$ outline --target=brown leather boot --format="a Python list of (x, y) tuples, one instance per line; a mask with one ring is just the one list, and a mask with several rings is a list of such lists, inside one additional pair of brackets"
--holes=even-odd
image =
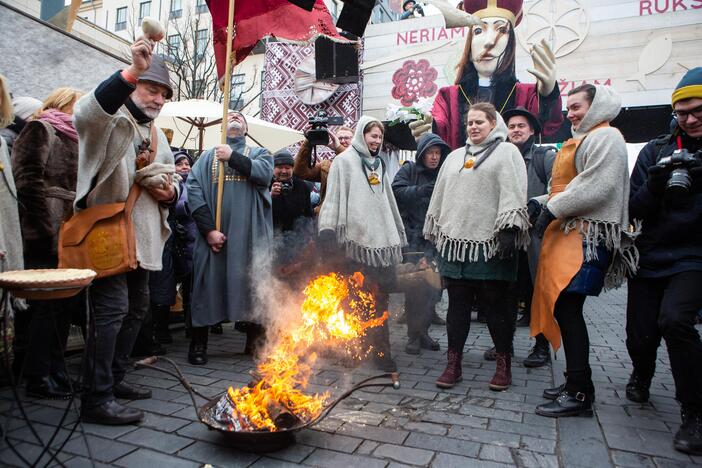
[(449, 349), (447, 353), (448, 362), (446, 368), (440, 377), (435, 382), (437, 387), (442, 388), (451, 388), (462, 381), (462, 353), (459, 351)]
[(492, 390), (499, 391), (506, 390), (511, 385), (511, 357), (510, 353), (496, 353), (496, 370), (494, 375), (490, 382), (489, 387)]

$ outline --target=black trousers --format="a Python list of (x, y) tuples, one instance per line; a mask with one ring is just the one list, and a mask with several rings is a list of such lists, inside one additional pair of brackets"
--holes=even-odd
[(566, 369), (567, 375), (566, 390), (576, 393), (580, 392), (594, 395), (594, 387), (591, 377), (591, 369), (589, 363), (589, 336), (583, 313), (583, 308), (586, 297), (585, 295), (562, 292), (555, 303), (554, 314), (561, 331), (563, 347), (566, 359)]
[(514, 316), (513, 294), (510, 293), (510, 283), (505, 281), (473, 280), (461, 280), (444, 277), (444, 284), (448, 290), (449, 303), (446, 323), (447, 321), (448, 349), (462, 352), (470, 330), (471, 312), (474, 302), (478, 301), (486, 316), (489, 330), (498, 353), (509, 353), (512, 347)]
[(654, 376), (657, 351), (661, 338), (665, 339), (676, 389), (676, 398), (683, 406), (702, 409), (702, 344), (699, 333), (694, 326), (698, 312), (702, 307), (702, 271), (689, 271), (662, 278), (634, 278), (629, 280), (627, 305), (626, 344), (635, 371), (644, 378), (650, 378)]

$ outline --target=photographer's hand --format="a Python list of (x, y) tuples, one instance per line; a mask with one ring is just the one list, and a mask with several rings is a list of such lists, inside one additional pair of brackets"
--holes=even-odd
[(670, 168), (656, 165), (648, 167), (648, 175), (646, 185), (651, 193), (656, 196), (661, 196), (664, 194), (667, 182), (671, 172)]
[(697, 194), (702, 193), (702, 163), (688, 170), (692, 180), (692, 191)]
[(282, 185), (280, 182), (276, 181), (272, 183), (271, 190), (271, 196), (273, 197), (277, 197), (281, 195), (282, 191)]
[(328, 134), (330, 139), (330, 143), (329, 147), (333, 150), (335, 150), (340, 146), (340, 142), (338, 138), (334, 133), (330, 131)]

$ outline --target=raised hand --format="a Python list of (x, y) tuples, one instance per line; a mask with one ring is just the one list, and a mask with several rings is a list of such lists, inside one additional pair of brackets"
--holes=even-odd
[(533, 68), (526, 70), (537, 78), (537, 88), (540, 95), (547, 96), (552, 92), (556, 84), (556, 58), (546, 40), (542, 39), (540, 42), (531, 47), (530, 54), (533, 61)]
[(143, 37), (139, 37), (131, 46), (132, 63), (128, 69), (130, 74), (131, 75), (137, 78), (143, 74), (150, 66), (152, 62), (152, 56), (155, 43), (152, 41)]
[(418, 139), (424, 134), (431, 131), (432, 127), (433, 118), (431, 114), (425, 114), (422, 119), (420, 119), (413, 121), (408, 124), (414, 138)]

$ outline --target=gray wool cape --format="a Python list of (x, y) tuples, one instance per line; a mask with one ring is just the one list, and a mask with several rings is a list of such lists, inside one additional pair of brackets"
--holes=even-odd
[[(229, 138), (228, 143), (232, 149), (249, 157), (252, 163), (251, 173), (248, 178), (226, 165), (221, 214), (221, 231), (227, 238), (221, 251), (214, 254), (203, 235), (196, 236), (193, 253), (193, 285), (191, 303), (193, 326), (197, 327), (214, 325), (223, 321), (245, 320), (251, 318), (254, 294), (253, 285), (268, 280), (269, 264), (273, 238), (272, 207), (269, 187), (273, 174), (273, 158), (266, 149), (251, 146), (247, 152), (244, 138)], [(187, 205), (190, 213), (206, 205), (215, 219), (217, 197), (218, 161), (214, 156), (213, 150), (208, 150), (199, 157), (187, 179)]]
[[(529, 243), (529, 222), (526, 208), (527, 198), (527, 173), (524, 159), (515, 145), (506, 142), (507, 128), (501, 116), (497, 114), (497, 125), (481, 144), (458, 148), (449, 154), (440, 170), (427, 213), (423, 232), (426, 239), (435, 244), (437, 250), (448, 262), (480, 262), (482, 252), (485, 261), (497, 256), (499, 250), (497, 236), (500, 230), (515, 226), (518, 230), (515, 240), (516, 247), (525, 250)], [(477, 167), (465, 169), (464, 164), (469, 157), (496, 141), (500, 142), (490, 155)]]
[[(125, 202), (132, 184), (147, 185), (150, 178), (144, 178), (143, 174), (154, 169), (149, 167), (136, 171), (137, 150), (144, 137), (150, 137), (150, 126), (136, 124), (129, 116), (129, 112), (124, 106), (113, 115), (105, 112), (97, 101), (93, 91), (79, 99), (74, 108), (74, 124), (79, 136), (79, 158), (74, 211), (102, 204)], [(132, 218), (135, 230), (137, 260), (142, 269), (159, 272), (162, 268), (162, 252), (170, 233), (167, 217), (169, 212), (167, 206), (156, 201), (147, 190), (143, 189), (132, 210)], [(171, 174), (175, 173), (174, 161), (168, 141), (161, 130), (157, 129), (158, 146), (156, 155), (152, 164)], [(174, 182), (174, 187), (179, 197), (180, 184)]]
[(603, 127), (587, 133), (598, 124), (611, 121), (619, 114), (621, 107), (621, 97), (610, 87), (596, 85), (596, 93), (590, 108), (577, 129), (572, 129), (574, 139), (583, 139), (575, 155), (576, 175), (563, 191), (549, 200), (547, 195), (536, 198), (550, 210), (560, 223), (560, 228), (566, 233), (576, 229), (584, 236), (584, 261), (597, 259), (597, 245), (603, 245), (612, 252), (612, 260), (605, 278), (605, 289), (619, 287), (627, 277), (634, 274), (638, 266), (638, 252), (633, 242), (640, 231), (640, 224), (630, 225), (628, 212), (629, 188), (628, 154), (624, 138), (615, 127)]
[(5, 252), (5, 257), (0, 260), (0, 272), (16, 270), (24, 269), (23, 258), (23, 247), (18, 209), (17, 193), (12, 172), (9, 150), (4, 138), (0, 137), (0, 251)]
[(330, 170), (327, 183), (326, 196), (319, 215), (318, 224), (319, 232), (329, 230), (334, 231), (337, 244), (344, 248), (346, 257), (361, 264), (373, 267), (388, 267), (402, 263), (402, 248), (407, 245), (406, 234), (386, 169), (381, 164), (376, 171), (380, 176), (382, 183), (370, 186), (360, 158), (365, 158), (369, 161), (373, 160), (364, 139), (363, 130), (370, 123), (379, 120), (363, 115), (359, 120), (351, 146), (335, 158)]

